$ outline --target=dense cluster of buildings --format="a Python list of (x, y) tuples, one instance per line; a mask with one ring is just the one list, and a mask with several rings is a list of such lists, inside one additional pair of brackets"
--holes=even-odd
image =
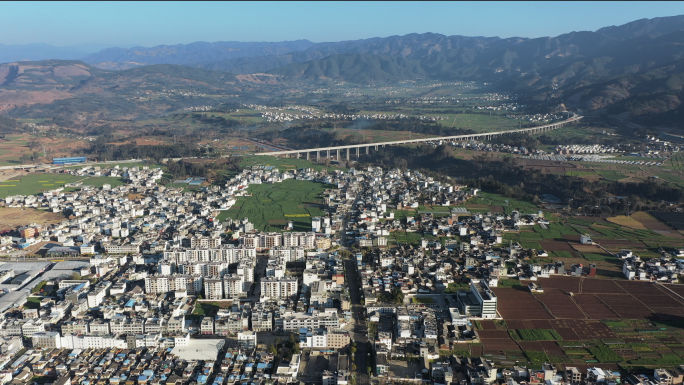
[[(356, 337), (352, 319), (366, 315), (374, 374), (394, 381), (391, 360), (419, 360), (435, 384), (491, 384), (504, 379), (507, 385), (534, 384), (620, 383), (619, 374), (592, 367), (585, 373), (568, 366), (563, 372), (546, 363), (540, 371), (523, 367), (499, 368), (488, 360), (439, 354), (480, 340), (472, 321), (499, 319), (499, 299), (493, 290), (503, 278), (528, 279), (528, 290), (538, 293), (544, 290), (537, 278), (559, 275), (595, 276), (596, 265), (566, 265), (561, 261), (544, 264), (528, 261), (528, 257), (545, 256), (544, 250), (526, 250), (516, 243), (504, 243), (503, 233), (534, 225), (549, 226), (543, 213), (470, 213), (460, 204), (477, 195), (479, 190), (437, 180), (417, 172), (372, 168), (329, 173), (306, 170), (282, 172), (272, 167), (249, 167), (222, 186), (209, 186), (190, 193), (155, 185), (160, 172), (146, 168), (103, 169), (86, 167), (69, 171), (82, 176), (113, 176), (127, 180), (125, 185), (97, 188), (80, 185), (78, 191), (53, 190), (34, 197), (11, 197), (3, 203), (20, 207), (47, 207), (68, 216), (62, 223), (48, 226), (30, 225), (17, 230), (22, 238), (58, 241), (47, 253), (60, 258), (79, 256), (80, 260), (4, 263), (0, 267), (0, 348), (0, 382), (24, 383), (35, 376), (48, 376), (60, 384), (183, 384), (282, 383), (312, 378), (329, 385), (344, 385), (350, 381), (349, 359)], [(325, 215), (312, 219), (311, 231), (293, 231), (290, 223), (280, 232), (259, 232), (248, 219), (217, 221), (217, 213), (235, 203), (251, 184), (278, 183), (288, 179), (320, 181), (337, 187), (325, 191)], [(675, 254), (645, 262), (627, 251), (622, 252), (625, 273), (629, 279), (675, 280), (684, 268)], [(350, 288), (357, 288), (366, 310), (353, 317)], [(311, 352), (328, 357), (330, 370), (308, 372), (303, 369), (319, 361)], [(679, 372), (658, 369), (655, 378), (671, 378), (674, 385)], [(276, 349), (274, 334), (290, 340), (290, 349)], [(651, 384), (648, 377), (639, 378), (640, 384)], [(408, 216), (403, 208), (415, 208)], [(584, 235), (581, 243), (592, 243)]]

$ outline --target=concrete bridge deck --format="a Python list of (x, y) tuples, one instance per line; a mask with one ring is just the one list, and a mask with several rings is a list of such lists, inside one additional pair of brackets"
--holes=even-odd
[(391, 145), (416, 144), (429, 142), (442, 141), (450, 142), (479, 139), (489, 140), (497, 136), (507, 135), (519, 133), (526, 134), (534, 134), (554, 130), (570, 124), (574, 124), (580, 120), (583, 116), (573, 116), (566, 120), (531, 128), (473, 134), (415, 139), (395, 141), (328, 147), (282, 151), (276, 151), (257, 153), (253, 155), (269, 155), (273, 156), (284, 155), (292, 155), (296, 154), (298, 159), (303, 154), (308, 161), (312, 152), (316, 153), (317, 161), (321, 156), (321, 152), (327, 152), (327, 158), (330, 158), (332, 151), (336, 152), (336, 159), (340, 161), (340, 151), (346, 152), (346, 159), (349, 160), (352, 150), (355, 149), (356, 156), (359, 157), (361, 148), (365, 148), (365, 154), (370, 154), (370, 147), (375, 147), (375, 151), (380, 147)]

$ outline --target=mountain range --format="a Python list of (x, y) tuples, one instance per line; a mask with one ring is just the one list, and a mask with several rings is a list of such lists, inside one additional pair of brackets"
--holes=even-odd
[(514, 37), (509, 38), (450, 36), (433, 33), (371, 38), (351, 41), (316, 43), (306, 40), (279, 42), (202, 42), (152, 47), (110, 48), (80, 58), (91, 67), (109, 70), (118, 70), (157, 65), (178, 65), (241, 75), (265, 73), (286, 81), (298, 79), (316, 81), (341, 80), (355, 83), (372, 84), (422, 79), (445, 80), (474, 80), (492, 83), (496, 89), (527, 95), (529, 102), (547, 102), (565, 108), (580, 109), (665, 124), (675, 124), (682, 111), (684, 64), (684, 16), (638, 20), (624, 25), (607, 27), (594, 31), (572, 32), (554, 37), (532, 38)]

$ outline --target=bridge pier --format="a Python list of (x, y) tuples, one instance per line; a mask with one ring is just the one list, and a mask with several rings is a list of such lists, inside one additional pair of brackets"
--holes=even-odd
[(330, 149), (328, 149), (327, 152), (327, 157), (325, 158), (330, 159)]
[(339, 163), (340, 159), (340, 149), (337, 149), (336, 159)]
[(360, 158), (361, 152), (360, 148), (365, 146), (365, 153), (370, 155), (370, 148), (374, 146), (376, 151), (388, 145), (403, 144), (422, 144), (428, 142), (438, 141), (442, 143), (452, 143), (476, 140), (492, 140), (498, 137), (520, 133), (528, 134), (543, 133), (570, 125), (575, 125), (582, 117), (576, 116), (564, 121), (541, 126), (524, 128), (520, 127), (518, 130), (508, 131), (502, 131), (487, 133), (448, 136), (436, 138), (414, 139), (393, 142), (371, 143), (360, 145), (335, 147), (324, 149), (310, 149), (294, 150), (263, 152), (255, 155), (264, 155), (285, 156), (290, 157), (294, 156), (300, 160), (306, 153), (306, 159), (311, 160), (311, 152), (316, 152), (316, 159), (320, 161), (322, 151), (326, 151), (323, 155), (330, 158), (334, 149), (337, 156), (337, 161), (341, 160), (342, 155), (341, 151), (346, 150), (346, 158), (350, 161), (352, 148), (356, 148), (356, 158)]

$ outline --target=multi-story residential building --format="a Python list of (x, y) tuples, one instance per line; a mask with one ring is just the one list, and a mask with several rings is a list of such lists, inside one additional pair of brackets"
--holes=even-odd
[(348, 347), (350, 344), (351, 340), (349, 332), (342, 330), (327, 330), (327, 347), (335, 349), (342, 349)]
[(303, 328), (318, 329), (322, 328), (331, 329), (335, 329), (339, 328), (339, 320), (337, 316), (332, 314), (323, 314), (315, 315), (299, 313), (292, 314), (282, 317), (283, 326), (283, 330), (290, 331), (294, 331)]
[(212, 277), (204, 280), (205, 296), (206, 299), (215, 300), (222, 299), (224, 291), (223, 286), (223, 280), (219, 277)]
[(88, 327), (89, 333), (103, 335), (110, 334), (109, 321), (104, 319), (94, 319), (88, 323)]
[(91, 308), (99, 306), (103, 302), (105, 298), (109, 293), (109, 289), (112, 285), (111, 282), (106, 281), (102, 281), (87, 295), (88, 305)]
[(252, 330), (256, 332), (271, 331), (273, 330), (273, 316), (272, 312), (268, 311), (259, 311), (255, 309), (252, 313)]
[(200, 333), (203, 335), (213, 335), (214, 333), (214, 319), (211, 317), (203, 317), (200, 324)]
[(62, 335), (79, 334), (85, 334), (89, 333), (89, 326), (87, 322), (83, 320), (75, 319), (77, 320), (70, 320), (62, 323), (61, 328)]
[(61, 348), (61, 337), (59, 332), (54, 331), (50, 331), (46, 332), (44, 331), (35, 333), (32, 337), (32, 342), (34, 347), (51, 348), (57, 349)]
[(258, 244), (257, 249), (262, 250), (274, 248), (282, 245), (282, 237), (281, 233), (260, 233), (258, 236)]
[(245, 289), (245, 283), (242, 276), (234, 275), (223, 277), (224, 298), (243, 298), (247, 296), (247, 293)]
[(261, 299), (263, 300), (286, 299), (296, 295), (298, 290), (298, 279), (293, 277), (276, 278), (274, 277), (265, 277), (260, 280), (261, 290)]
[(279, 247), (276, 247), (272, 249), (269, 249), (269, 256), (274, 257), (279, 257), (283, 258), (284, 262), (301, 262), (306, 260), (306, 255), (305, 248), (301, 246), (283, 246)]
[(140, 253), (140, 245), (123, 245), (106, 244), (104, 247), (106, 254), (135, 254)]

